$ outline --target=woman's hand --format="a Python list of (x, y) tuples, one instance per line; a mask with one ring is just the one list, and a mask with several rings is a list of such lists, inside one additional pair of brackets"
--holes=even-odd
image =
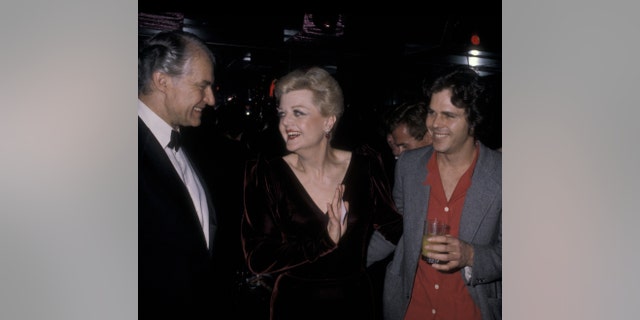
[(340, 239), (344, 234), (346, 230), (347, 226), (347, 222), (348, 202), (343, 200), (343, 195), (345, 186), (342, 184), (337, 187), (333, 198), (331, 203), (327, 203), (327, 214), (329, 218), (327, 229), (329, 235), (334, 242), (334, 243), (338, 244)]

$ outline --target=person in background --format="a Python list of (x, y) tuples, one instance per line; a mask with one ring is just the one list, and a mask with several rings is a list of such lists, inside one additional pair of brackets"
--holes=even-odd
[(242, 236), (245, 255), (250, 270), (256, 274), (277, 274), (270, 307), (271, 320), (294, 319), (350, 319), (374, 319), (376, 311), (370, 279), (366, 273), (367, 247), (373, 233), (392, 243), (397, 243), (402, 229), (402, 218), (398, 213), (393, 202), (389, 185), (379, 154), (371, 148), (363, 145), (351, 151), (332, 148), (331, 138), (344, 110), (343, 92), (338, 82), (325, 70), (319, 67), (295, 69), (278, 80), (275, 89), (280, 134), (286, 145), (287, 155), (268, 158), (259, 156), (255, 161), (248, 162), (246, 169), (244, 198), (245, 210), (242, 222)]
[[(426, 121), (428, 108), (424, 102), (418, 102), (416, 103), (404, 103), (397, 106), (390, 110), (385, 116), (387, 133), (387, 141), (396, 160), (402, 152), (430, 145), (432, 141), (426, 126)], [(385, 259), (379, 260), (368, 267), (374, 286), (376, 297), (381, 307), (384, 278), (387, 266), (392, 257), (390, 254)], [(393, 167), (387, 169), (388, 176), (394, 177)]]
[(399, 147), (395, 144), (393, 136), (391, 132), (388, 132), (386, 135), (386, 141), (393, 155), (395, 160), (397, 160), (398, 157), (401, 152)]
[(201, 178), (198, 169), (192, 161), (180, 138), (181, 128), (200, 126), (202, 110), (215, 104), (213, 91), (215, 59), (213, 54), (203, 41), (192, 34), (180, 31), (164, 31), (156, 34), (145, 42), (138, 52), (138, 237), (139, 319), (179, 319), (214, 318), (219, 310), (216, 298), (215, 269), (214, 257), (218, 224), (215, 209), (207, 186)]
[(387, 120), (388, 129), (396, 148), (392, 148), (396, 160), (402, 152), (406, 150), (410, 150), (426, 146), (431, 144), (432, 140), (426, 126), (427, 111), (428, 109), (425, 103), (419, 102), (414, 104), (406, 103), (400, 105), (392, 110)]
[[(501, 153), (487, 147), (475, 137), (483, 121), (483, 84), (477, 73), (469, 68), (461, 68), (436, 79), (434, 83), (425, 89), (428, 103), (427, 126), (433, 140), (432, 146), (403, 152), (397, 161), (393, 191), (394, 201), (404, 218), (403, 233), (386, 271), (383, 298), (384, 320), (423, 319), (428, 315), (430, 319), (501, 319), (502, 271), (502, 236)], [(448, 223), (451, 227), (449, 235), (429, 237), (427, 246), (422, 244), (423, 225), (426, 218), (437, 218)], [(422, 245), (429, 250), (428, 256), (442, 262), (429, 264), (420, 258)]]

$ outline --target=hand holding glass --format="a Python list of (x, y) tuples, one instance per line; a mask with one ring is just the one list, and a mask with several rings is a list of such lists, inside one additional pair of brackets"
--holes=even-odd
[(425, 221), (422, 242), (422, 246), (421, 253), (422, 259), (426, 261), (429, 264), (440, 263), (440, 260), (426, 257), (428, 250), (425, 249), (425, 246), (430, 243), (426, 240), (432, 236), (441, 235), (445, 235), (449, 233), (450, 226), (445, 223), (439, 220), (435, 219), (429, 219)]

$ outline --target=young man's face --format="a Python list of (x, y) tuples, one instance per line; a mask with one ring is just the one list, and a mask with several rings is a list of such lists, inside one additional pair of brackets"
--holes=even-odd
[(462, 149), (466, 146), (473, 146), (474, 139), (470, 134), (468, 119), (464, 109), (457, 107), (451, 103), (451, 92), (449, 88), (432, 95), (429, 106), (427, 121), (427, 127), (433, 141), (432, 144), (436, 151), (447, 154), (454, 153)]
[(410, 150), (422, 147), (431, 144), (431, 140), (430, 136), (427, 132), (423, 138), (423, 139), (418, 140), (409, 133), (409, 129), (406, 123), (402, 123), (397, 126), (392, 132), (393, 142), (397, 149), (394, 150), (394, 154), (396, 157), (400, 154), (406, 150)]

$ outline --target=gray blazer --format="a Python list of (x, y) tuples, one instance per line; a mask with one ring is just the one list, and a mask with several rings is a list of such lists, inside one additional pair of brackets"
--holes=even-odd
[[(476, 304), (481, 309), (482, 319), (501, 319), (502, 274), (501, 243), (501, 215), (502, 211), (501, 176), (502, 168), (501, 153), (490, 149), (480, 143), (480, 152), (472, 178), (471, 185), (467, 192), (460, 222), (459, 238), (474, 246), (474, 260), (471, 277), (467, 281), (464, 275), (464, 269), (459, 272)], [(430, 187), (423, 185), (427, 174), (426, 165), (434, 150), (429, 146), (404, 152), (398, 160), (396, 166), (393, 196), (399, 211), (404, 215), (403, 234), (395, 250), (393, 258), (387, 268), (384, 285), (383, 302), (384, 320), (399, 320), (403, 319), (409, 303), (420, 253), (423, 221), (426, 217)], [(383, 243), (381, 239), (373, 237), (371, 246), (389, 247), (389, 243)]]

